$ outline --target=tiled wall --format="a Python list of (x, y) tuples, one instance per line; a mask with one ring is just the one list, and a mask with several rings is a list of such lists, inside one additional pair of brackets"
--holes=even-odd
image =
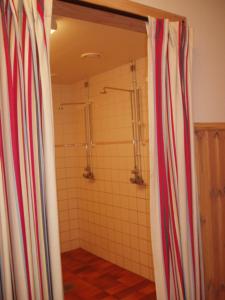
[[(128, 93), (113, 91), (103, 94), (99, 93), (104, 86), (113, 86), (127, 89), (132, 87), (132, 77), (129, 65), (125, 65), (89, 79), (89, 99), (92, 103), (93, 113), (93, 142), (92, 163), (95, 180), (90, 182), (82, 177), (85, 161), (85, 151), (83, 147), (76, 147), (70, 148), (56, 147), (56, 155), (57, 175), (62, 251), (66, 251), (77, 247), (81, 247), (93, 253), (136, 273), (153, 280), (153, 271), (150, 236), (149, 195), (149, 169), (148, 150), (147, 101), (147, 85), (146, 80), (147, 74), (145, 58), (137, 60), (137, 80), (141, 93), (141, 103), (143, 123), (143, 139), (145, 143), (142, 147), (142, 158), (143, 176), (146, 183), (146, 187), (137, 186), (130, 183), (131, 171), (133, 167), (133, 156), (130, 99)], [(59, 109), (59, 102), (80, 102), (87, 101), (88, 89), (84, 87), (84, 82), (80, 82), (72, 86), (54, 86), (55, 124), (56, 144), (68, 144), (84, 142), (84, 121), (82, 111), (82, 106), (65, 106), (63, 110)]]
[[(78, 106), (62, 107), (61, 103), (74, 101), (74, 93), (72, 87), (68, 86), (53, 85), (54, 114), (55, 133), (56, 169), (58, 201), (60, 229), (61, 250), (62, 252), (77, 248), (79, 247), (79, 235), (78, 228), (79, 230), (78, 213), (78, 203), (76, 186), (78, 185), (79, 179), (77, 168), (78, 166), (83, 164), (82, 158), (79, 158), (79, 151), (82, 149), (77, 149), (69, 146), (72, 143), (80, 141), (83, 137), (83, 130), (80, 112), (82, 108)], [(64, 147), (63, 145), (68, 145), (69, 147)]]

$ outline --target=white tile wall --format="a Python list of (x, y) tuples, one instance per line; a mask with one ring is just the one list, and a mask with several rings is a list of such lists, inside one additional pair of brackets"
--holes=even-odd
[[(82, 177), (86, 161), (84, 148), (68, 148), (56, 147), (56, 158), (60, 227), (62, 252), (80, 247), (136, 273), (153, 280), (153, 267), (150, 235), (149, 194), (149, 172), (148, 143), (142, 146), (142, 156), (143, 176), (147, 187), (132, 185), (129, 180), (133, 166), (133, 151), (131, 143), (117, 143), (117, 144), (94, 145), (93, 151), (92, 164), (96, 179), (93, 183)], [(99, 93), (104, 86), (113, 86), (127, 89), (132, 87), (132, 78), (129, 65), (124, 65), (120, 67), (98, 75), (89, 79), (89, 96), (93, 109), (93, 142), (123, 142), (132, 140), (130, 99), (128, 93), (113, 91), (103, 95)], [(84, 81), (68, 86), (53, 86), (54, 97), (55, 127), (56, 144), (69, 144), (85, 142), (83, 111), (81, 106), (67, 106), (62, 110), (58, 109), (61, 102), (78, 102), (87, 101), (88, 90), (84, 86)], [(147, 84), (146, 79), (147, 75), (146, 58), (136, 61), (138, 86), (141, 92), (141, 102), (143, 125), (143, 140), (148, 140)]]

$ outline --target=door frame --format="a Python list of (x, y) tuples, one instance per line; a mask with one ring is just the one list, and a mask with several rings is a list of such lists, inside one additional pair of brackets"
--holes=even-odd
[(113, 26), (139, 32), (146, 33), (146, 27), (145, 23), (148, 21), (148, 17), (162, 18), (166, 18), (172, 21), (184, 21), (187, 19), (185, 17), (175, 14), (159, 9), (147, 6), (133, 2), (129, 0), (53, 0), (53, 15), (78, 19), (110, 26)]

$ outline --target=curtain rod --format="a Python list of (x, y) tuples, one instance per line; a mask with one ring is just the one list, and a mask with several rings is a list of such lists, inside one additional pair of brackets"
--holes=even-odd
[(132, 13), (123, 11), (118, 9), (111, 8), (104, 6), (96, 4), (85, 2), (84, 2), (80, 0), (60, 0), (60, 2), (64, 2), (69, 3), (80, 6), (91, 8), (96, 10), (100, 10), (106, 12), (112, 13), (123, 16), (128, 17), (135, 19), (140, 20), (144, 22), (148, 21), (148, 19), (146, 16), (142, 16), (137, 14)]

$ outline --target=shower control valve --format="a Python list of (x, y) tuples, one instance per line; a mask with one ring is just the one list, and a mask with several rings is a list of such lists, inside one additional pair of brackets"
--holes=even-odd
[(89, 166), (85, 168), (83, 175), (83, 177), (87, 179), (94, 180), (94, 178), (95, 180), (94, 175)]
[(145, 183), (142, 177), (139, 173), (139, 172), (136, 168), (130, 173), (135, 174), (133, 175), (135, 176), (130, 178), (130, 182), (133, 184), (142, 185), (142, 186), (146, 184)]

